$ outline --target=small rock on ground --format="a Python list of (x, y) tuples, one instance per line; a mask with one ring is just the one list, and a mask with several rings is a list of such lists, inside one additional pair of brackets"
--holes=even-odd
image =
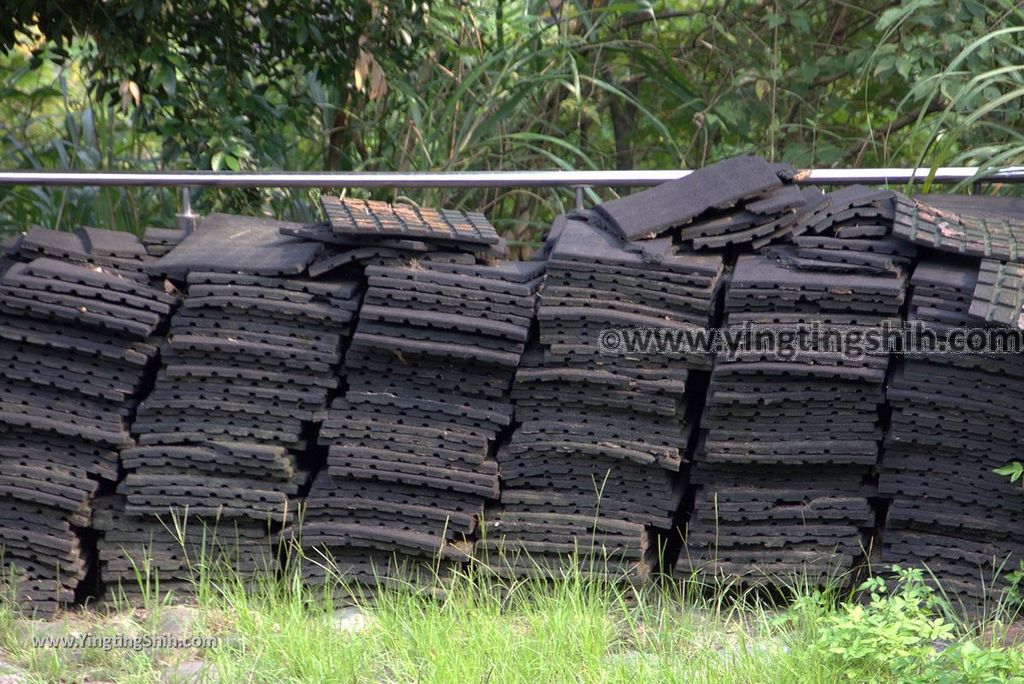
[(369, 626), (370, 622), (368, 616), (364, 614), (360, 608), (353, 606), (349, 606), (334, 611), (331, 618), (331, 622), (332, 626), (336, 631), (350, 633), (358, 633), (363, 631)]

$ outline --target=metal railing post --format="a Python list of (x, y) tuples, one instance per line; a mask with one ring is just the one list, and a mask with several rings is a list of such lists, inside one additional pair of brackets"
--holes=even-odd
[(585, 209), (584, 198), (585, 186), (579, 185), (575, 187), (575, 207), (578, 211), (582, 211)]
[(183, 231), (187, 234), (193, 232), (196, 228), (201, 217), (193, 211), (191, 200), (191, 192), (189, 186), (183, 186), (181, 193), (182, 208), (180, 212), (175, 215), (175, 224), (178, 229)]

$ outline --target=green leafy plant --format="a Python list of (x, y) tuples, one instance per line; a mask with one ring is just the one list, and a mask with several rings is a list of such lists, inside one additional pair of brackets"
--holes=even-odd
[(888, 681), (929, 684), (1024, 682), (1024, 652), (1019, 648), (996, 643), (984, 643), (958, 632), (958, 626), (945, 617), (949, 613), (940, 593), (927, 584), (922, 570), (893, 566), (891, 586), (881, 577), (873, 577), (862, 584), (859, 590), (865, 594), (866, 603), (846, 602), (822, 619), (815, 646), (824, 657), (833, 660), (849, 679), (857, 681)]
[(893, 567), (897, 579), (895, 587), (891, 590), (883, 577), (871, 577), (859, 587), (870, 599), (869, 603), (845, 602), (838, 613), (830, 616), (823, 623), (817, 643), (822, 652), (841, 661), (844, 670), (851, 679), (871, 679), (871, 673), (890, 672), (901, 677), (916, 670), (935, 655), (934, 644), (953, 638), (954, 627), (938, 611), (939, 599), (934, 590), (924, 582), (922, 570)]
[(998, 475), (1008, 477), (1013, 484), (1021, 480), (1022, 476), (1024, 476), (1024, 465), (1019, 461), (1015, 461), (995, 469), (993, 472)]
[(903, 673), (907, 681), (925, 682), (929, 684), (1000, 684), (1004, 682), (1021, 682), (1024, 678), (1020, 670), (1023, 660), (1018, 649), (1002, 647), (983, 647), (970, 641), (951, 644), (933, 657), (922, 660), (913, 672)]

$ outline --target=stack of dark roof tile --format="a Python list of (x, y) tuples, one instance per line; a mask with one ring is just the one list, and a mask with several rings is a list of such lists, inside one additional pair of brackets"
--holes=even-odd
[(976, 284), (969, 310), (970, 315), (991, 324), (1002, 325), (1024, 330), (1024, 264), (991, 260), (982, 260), (978, 271)]
[[(817, 584), (853, 566), (875, 521), (873, 476), (882, 437), (881, 414), (889, 355), (883, 346), (871, 355), (867, 335), (885, 325), (898, 330), (906, 286), (906, 269), (914, 249), (866, 231), (847, 238), (849, 221), (885, 220), (888, 195), (855, 193), (848, 189), (833, 193), (795, 225), (793, 244), (769, 249), (769, 254), (740, 256), (725, 298), (725, 334), (742, 336), (743, 347), (717, 355), (701, 427), (704, 431), (691, 474), (691, 483), (700, 486), (677, 567), (682, 575), (695, 573), (706, 578), (739, 577), (754, 583), (786, 583), (798, 578)], [(771, 335), (775, 349), (755, 343), (760, 334)]]
[[(664, 183), (653, 188), (597, 205), (593, 221), (622, 239), (631, 242), (654, 238), (686, 225), (716, 210), (727, 210), (747, 200), (763, 200), (784, 187), (777, 169), (760, 157), (740, 157), (728, 159), (701, 169), (677, 180)], [(733, 232), (731, 226), (725, 231)]]
[(725, 212), (718, 212), (686, 226), (677, 232), (678, 239), (696, 249), (722, 249), (732, 246), (748, 245), (756, 249), (790, 238), (801, 217), (820, 203), (823, 197), (821, 191), (813, 187), (801, 188), (791, 185), (784, 185), (765, 197), (749, 202), (741, 209)]
[(1024, 200), (1010, 198), (972, 197), (937, 195), (927, 195), (922, 198), (932, 213), (941, 213), (944, 222), (943, 241), (937, 249), (958, 254), (971, 254), (988, 258), (982, 260), (970, 310), (971, 315), (993, 325), (1010, 327), (1024, 330), (1024, 223)]
[(307, 555), (327, 561), (306, 569), (314, 581), (329, 571), (366, 586), (424, 577), (424, 569), (443, 570), (467, 559), (484, 501), (498, 497), (498, 470), (494, 455), (496, 441), (512, 422), (511, 381), (530, 333), (537, 292), (543, 271), (543, 262), (473, 265), (426, 261), (399, 266), (374, 266), (366, 269), (368, 288), (346, 363), (348, 393), (334, 402), (320, 433), (320, 443), (328, 447), (327, 470), (318, 476), (311, 492), (301, 533)]
[(39, 228), (34, 228), (14, 238), (11, 249), (16, 249), (22, 259), (30, 259), (38, 257), (47, 257), (75, 264), (93, 266), (116, 271), (120, 276), (146, 282), (149, 278), (143, 270), (147, 259), (146, 250), (136, 237), (130, 233), (83, 227), (71, 232), (62, 232)]
[(89, 229), (68, 233), (34, 229), (12, 243), (10, 253), (24, 260), (8, 265), (0, 278), (0, 345), (4, 351), (0, 371), (0, 462), (3, 473), (0, 489), (0, 546), (4, 547), (3, 565), (13, 566), (20, 605), (28, 612), (47, 613), (73, 600), (90, 568), (91, 548), (82, 531), (91, 524), (93, 498), (118, 478), (118, 449), (134, 444), (129, 431), (133, 413), (150, 377), (161, 334), (178, 298), (146, 283), (140, 269), (145, 253), (137, 239), (128, 234)]
[(670, 238), (628, 244), (580, 219), (557, 220), (538, 314), (541, 344), (529, 353), (516, 377), (515, 388), (517, 428), (507, 449), (499, 453), (503, 486), (500, 505), (487, 513), (484, 539), (477, 553), (500, 574), (508, 576), (559, 576), (567, 559), (575, 557), (583, 573), (605, 577), (645, 578), (655, 567), (660, 553), (653, 534), (671, 527), (685, 489), (679, 471), (685, 459), (694, 417), (686, 386), (692, 369), (708, 366), (709, 356), (698, 353), (677, 357), (620, 353), (612, 340), (601, 338), (616, 328), (673, 328), (690, 331), (702, 330), (708, 324), (724, 273), (721, 257), (678, 253)]
[(787, 182), (792, 178), (792, 167), (770, 164), (758, 157), (734, 157), (694, 172), (678, 180), (664, 183), (651, 189), (597, 205), (589, 220), (635, 245), (671, 232), (677, 242), (697, 250), (708, 249), (720, 250), (734, 246), (749, 246), (756, 249), (785, 238), (791, 234), (799, 216), (821, 201), (821, 192), (814, 188), (800, 188)]
[[(993, 470), (1021, 457), (1024, 422), (1015, 407), (1024, 375), (1021, 353), (914, 353), (890, 363), (888, 332), (899, 334), (909, 278), (911, 323), (930, 326), (939, 340), (954, 327), (984, 325), (1024, 329), (1024, 201), (933, 194), (914, 198), (856, 185), (829, 194), (793, 184), (794, 169), (740, 156), (636, 194), (556, 219), (537, 262), (500, 263), (506, 245), (481, 214), (324, 197), (325, 224), (305, 225), (213, 214), (192, 233), (150, 228), (143, 238), (86, 228), (68, 234), (35, 229), (0, 244), (0, 523), (0, 543), (26, 610), (47, 613), (81, 595), (97, 555), (103, 580), (133, 598), (140, 575), (167, 590), (190, 590), (195, 564), (226, 562), (249, 577), (277, 563), (280, 539), (301, 543), (312, 582), (330, 575), (368, 586), (429, 582), (475, 556), (505, 577), (560, 576), (570, 556), (590, 576), (641, 579), (656, 569), (667, 533), (686, 519), (677, 572), (756, 583), (823, 582), (853, 566), (886, 511), (879, 563), (927, 566), (946, 590), (972, 602), (1007, 588), (1006, 573), (1024, 559), (1021, 489)], [(719, 322), (725, 334), (714, 340), (704, 328)], [(303, 524), (292, 524), (306, 496)], [(718, 342), (717, 357), (698, 347)]]
[[(1020, 458), (1024, 444), (1024, 419), (1018, 410), (1024, 371), (1024, 354), (962, 354), (942, 352), (911, 355), (898, 361), (886, 397), (893, 410), (879, 480), (880, 494), (891, 499), (883, 539), (882, 562), (925, 566), (948, 593), (971, 605), (997, 597), (1007, 586), (1007, 576), (1024, 558), (1024, 536), (1018, 524), (1024, 509), (1020, 487), (992, 470)], [(970, 313), (979, 286), (976, 262), (932, 259), (921, 262), (913, 273), (909, 320), (936, 333), (933, 339), (943, 342), (946, 332), (956, 327), (978, 328)]]
[[(230, 560), (244, 575), (273, 564), (273, 533), (297, 514), (300, 498), (309, 485), (311, 464), (307, 451), (311, 427), (323, 419), (359, 303), (362, 285), (354, 281), (314, 282), (302, 272), (319, 247), (279, 235), (280, 222), (216, 215), (202, 222), (194, 233), (149, 269), (184, 280), (188, 290), (184, 305), (174, 317), (162, 351), (163, 363), (152, 390), (140, 407), (133, 427), (139, 445), (122, 453), (125, 476), (103, 522), (105, 534), (99, 545), (103, 578), (131, 597), (139, 591), (134, 570), (146, 561), (149, 572), (159, 578), (161, 589), (189, 589), (189, 563)], [(207, 548), (195, 547), (204, 538)], [(186, 540), (178, 535), (184, 525)]]
[(883, 275), (887, 273), (899, 273), (909, 269), (916, 254), (915, 246), (896, 239), (886, 237), (870, 238), (845, 238), (809, 234), (794, 237), (791, 244), (769, 247), (769, 253), (787, 267), (792, 268), (854, 274), (858, 273)]
[(802, 218), (793, 232), (798, 235), (810, 234), (815, 235), (825, 234), (844, 239), (879, 238), (892, 234), (897, 194), (891, 191), (880, 190), (859, 185), (852, 185), (822, 196), (812, 212)]
[(978, 282), (975, 287), (971, 302), (971, 315), (984, 320), (987, 324), (1006, 326), (1024, 331), (1024, 263), (991, 260), (984, 258), (978, 271)]
[[(945, 352), (911, 355), (899, 362), (886, 397), (893, 410), (880, 477), (880, 492), (891, 499), (882, 554), (884, 561), (926, 566), (947, 592), (972, 605), (999, 595), (1007, 587), (1007, 575), (1024, 557), (1024, 538), (1014, 525), (1022, 506), (1018, 487), (991, 471), (1020, 457), (1019, 418), (1013, 408), (1017, 381), (1024, 371), (1020, 353), (958, 354)], [(982, 258), (980, 265), (975, 260), (946, 257), (923, 260), (914, 272), (909, 320), (939, 333), (927, 339), (942, 339), (952, 328), (974, 328), (980, 325), (1021, 327), (1021, 261), (1024, 257), (1024, 201), (1008, 198), (927, 195), (896, 200), (895, 235), (941, 252)]]

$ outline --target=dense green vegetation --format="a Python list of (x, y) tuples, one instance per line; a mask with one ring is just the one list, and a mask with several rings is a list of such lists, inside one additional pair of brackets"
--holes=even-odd
[[(1023, 8), (1012, 0), (914, 0), (854, 3), (795, 0), (686, 0), (675, 2), (473, 0), (455, 3), (419, 3), (408, 0), (262, 0), (252, 3), (140, 0), (35, 1), (15, 4), (0, 20), (0, 167), (49, 169), (276, 169), (417, 170), (692, 167), (740, 152), (752, 152), (804, 166), (1006, 164), (1024, 160)], [(63, 228), (83, 223), (134, 230), (171, 219), (177, 199), (165, 190), (21, 190), (0, 192), (0, 223), (6, 231), (35, 223)], [(525, 239), (572, 199), (569, 193), (543, 190), (411, 193), (411, 200), (482, 208), (514, 237)], [(199, 207), (267, 211), (280, 216), (308, 218), (314, 205), (305, 191), (201, 192)]]

